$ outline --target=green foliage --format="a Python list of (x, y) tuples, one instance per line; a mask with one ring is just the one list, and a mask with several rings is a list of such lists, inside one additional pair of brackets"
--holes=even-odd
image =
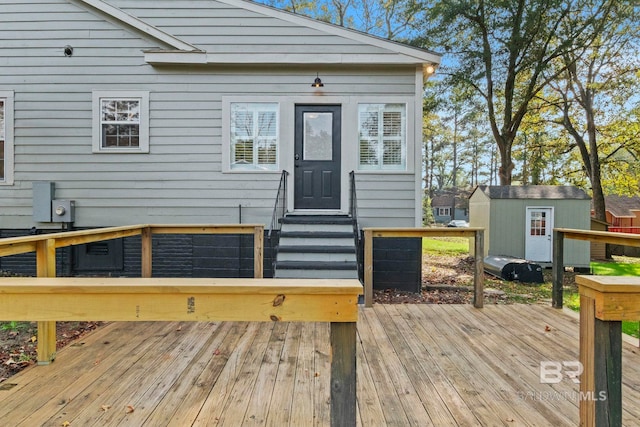
[(428, 224), (433, 224), (435, 221), (431, 205), (431, 200), (428, 196), (424, 196), (423, 199), (422, 209), (423, 211), (423, 226), (430, 225)]
[(29, 326), (27, 322), (11, 321), (7, 322), (0, 322), (0, 329), (4, 331), (17, 331), (21, 329), (25, 329)]

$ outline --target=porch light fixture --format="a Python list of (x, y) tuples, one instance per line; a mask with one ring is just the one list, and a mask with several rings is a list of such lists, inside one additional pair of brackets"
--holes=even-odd
[(319, 77), (319, 75), (317, 72), (317, 77), (315, 78), (314, 83), (312, 83), (311, 87), (317, 88), (322, 87), (324, 87), (324, 85)]

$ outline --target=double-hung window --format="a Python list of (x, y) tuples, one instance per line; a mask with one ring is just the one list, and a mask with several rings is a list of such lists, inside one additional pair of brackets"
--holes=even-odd
[(9, 185), (13, 184), (13, 91), (0, 91), (0, 185)]
[(261, 102), (230, 102), (230, 153), (229, 166), (231, 170), (277, 170), (278, 164), (279, 118), (279, 103)]
[(145, 153), (149, 152), (149, 101), (148, 92), (138, 91), (119, 91), (115, 92), (105, 91), (93, 91), (94, 128), (93, 135), (93, 152), (122, 152)]
[(406, 104), (359, 104), (358, 109), (359, 151), (359, 170), (406, 170), (407, 135)]

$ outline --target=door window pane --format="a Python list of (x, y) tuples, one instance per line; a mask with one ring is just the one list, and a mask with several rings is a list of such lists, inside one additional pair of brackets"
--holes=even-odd
[(546, 236), (546, 212), (534, 211), (531, 212), (530, 227), (530, 235), (535, 236)]
[(304, 129), (303, 148), (303, 160), (320, 161), (333, 161), (332, 139), (333, 141), (332, 128), (333, 113), (327, 113), (305, 112), (303, 116)]

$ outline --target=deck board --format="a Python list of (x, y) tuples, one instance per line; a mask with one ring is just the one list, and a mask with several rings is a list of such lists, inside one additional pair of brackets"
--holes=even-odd
[[(59, 352), (56, 362), (48, 366), (34, 366), (5, 381), (17, 386), (0, 392), (0, 417), (7, 426), (59, 426), (67, 420), (73, 425), (200, 426), (226, 425), (265, 426), (329, 426), (330, 359), (329, 324), (320, 323), (186, 322), (113, 322), (82, 338), (82, 345), (69, 346)], [(578, 359), (578, 319), (559, 310), (537, 305), (490, 305), (478, 310), (469, 305), (378, 305), (360, 309), (357, 336), (357, 425), (448, 426), (500, 425), (509, 426), (573, 426), (578, 424), (578, 385), (567, 378), (556, 384), (542, 384), (539, 377), (539, 361), (570, 361)], [(623, 425), (640, 425), (640, 349), (625, 343), (623, 347)], [(128, 404), (135, 409), (127, 414)]]

